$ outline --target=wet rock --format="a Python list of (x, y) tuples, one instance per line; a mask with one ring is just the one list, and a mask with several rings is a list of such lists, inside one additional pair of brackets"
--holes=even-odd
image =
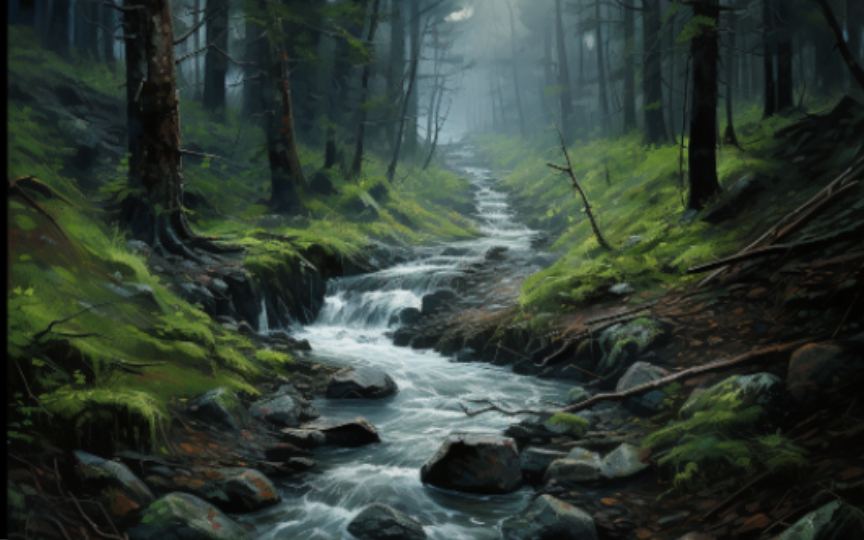
[(143, 513), (139, 522), (128, 530), (129, 538), (135, 540), (249, 540), (250, 536), (240, 525), (225, 515), (216, 507), (191, 494), (183, 493), (169, 493), (151, 504)]
[(837, 501), (833, 501), (806, 515), (777, 537), (776, 540), (832, 540), (864, 538), (864, 521), (860, 516), (860, 510)]
[(286, 428), (279, 431), (280, 435), (280, 440), (294, 445), (301, 448), (314, 448), (326, 445), (326, 438), (324, 434), (317, 430), (303, 429)]
[(563, 413), (557, 413), (541, 419), (541, 424), (544, 429), (556, 436), (568, 436), (572, 438), (580, 438), (587, 432), (590, 427), (590, 422), (583, 417), (575, 414)]
[(593, 520), (590, 515), (580, 508), (568, 504), (550, 495), (542, 495), (536, 499), (518, 516), (508, 519), (502, 524), (502, 533), (504, 540), (539, 540), (544, 539), (567, 540), (598, 540), (597, 531)]
[(450, 306), (458, 297), (457, 293), (450, 289), (444, 289), (425, 295), (422, 299), (421, 315), (427, 316), (443, 308)]
[(393, 335), (393, 339), (394, 345), (404, 347), (409, 346), (416, 336), (416, 330), (409, 328), (402, 327), (396, 330)]
[(776, 376), (765, 372), (749, 375), (734, 375), (700, 393), (692, 395), (682, 407), (679, 414), (681, 418), (688, 419), (698, 412), (718, 409), (729, 412), (739, 412), (756, 407), (760, 407), (751, 411), (754, 422), (765, 416), (767, 411), (779, 411), (784, 405), (782, 398), (783, 388), (783, 381)]
[(804, 409), (809, 410), (828, 399), (835, 393), (839, 387), (847, 385), (864, 376), (864, 356), (853, 348), (839, 343), (812, 343), (804, 346), (793, 352), (789, 364), (786, 386), (790, 394)]
[(171, 480), (176, 490), (189, 492), (224, 511), (232, 513), (252, 512), (278, 503), (281, 499), (273, 483), (263, 474), (256, 470), (245, 468), (200, 468), (193, 468), (190, 475), (175, 475)]
[(348, 524), (348, 532), (359, 540), (425, 540), (427, 536), (421, 525), (413, 518), (386, 505), (376, 503), (366, 507)]
[(212, 278), (207, 284), (208, 289), (217, 294), (225, 296), (227, 295), (229, 291), (227, 283), (223, 280), (219, 278)]
[(370, 366), (361, 366), (340, 371), (333, 375), (329, 382), (326, 393), (327, 397), (333, 399), (380, 399), (392, 396), (398, 392), (398, 388), (395, 382), (388, 374), (381, 370)]
[(621, 445), (604, 457), (601, 464), (601, 472), (604, 477), (608, 479), (615, 479), (626, 478), (637, 474), (648, 468), (650, 465), (639, 461), (638, 456), (640, 451), (638, 447), (626, 443)]
[(149, 259), (152, 253), (152, 249), (149, 245), (142, 241), (136, 240), (127, 240), (126, 245), (127, 249), (130, 253), (142, 256), (146, 259)]
[(629, 283), (619, 283), (614, 285), (609, 288), (609, 293), (618, 296), (624, 296), (632, 294), (636, 291)]
[(567, 453), (543, 448), (531, 447), (523, 449), (520, 456), (520, 460), (523, 476), (528, 480), (537, 480), (542, 479), (546, 471), (553, 461), (566, 458)]
[(504, 259), (504, 254), (510, 249), (504, 246), (495, 246), (490, 248), (485, 252), (484, 256), (485, 260), (490, 261), (500, 261)]
[(458, 351), (455, 356), (455, 361), (460, 363), (465, 362), (473, 362), (479, 360), (476, 352), (473, 348), (467, 347)]
[[(289, 462), (292, 458), (302, 457), (308, 454), (306, 451), (288, 442), (271, 443), (263, 443), (261, 450), (266, 461), (277, 463), (284, 463)], [(272, 474), (266, 470), (261, 469), (266, 473)]]
[[(618, 382), (615, 391), (622, 392), (662, 378), (669, 375), (668, 371), (649, 363), (639, 361), (630, 366)], [(664, 392), (658, 389), (636, 397), (631, 398), (625, 402), (625, 407), (634, 414), (641, 416), (650, 416), (657, 413), (665, 396)]]
[(522, 476), (520, 458), (513, 439), (492, 435), (473, 433), (456, 433), (449, 435), (436, 453), (421, 468), (420, 474), (422, 482), (444, 489), (468, 493), (487, 494), (500, 494), (513, 492), (522, 485)]
[(576, 447), (571, 450), (564, 459), (555, 460), (549, 466), (544, 477), (544, 483), (548, 483), (553, 480), (557, 483), (580, 483), (596, 481), (602, 478), (602, 463), (600, 454)]
[(470, 252), (469, 248), (459, 247), (446, 247), (441, 253), (442, 256), (455, 257), (463, 257), (469, 254)]
[(302, 425), (300, 429), (319, 431), (324, 435), (326, 444), (335, 446), (354, 447), (381, 441), (376, 429), (369, 421), (361, 417), (357, 417), (351, 420), (342, 420), (320, 419), (314, 422)]
[(412, 307), (408, 307), (410, 308), (405, 308), (400, 311), (397, 317), (398, 323), (404, 325), (411, 325), (417, 323), (421, 317), (421, 313), (419, 309)]
[(216, 300), (212, 293), (204, 286), (194, 283), (180, 283), (177, 288), (177, 292), (179, 296), (191, 304), (200, 304), (205, 312), (211, 315), (216, 315)]
[(250, 416), (278, 427), (297, 427), (303, 422), (317, 418), (321, 415), (309, 402), (298, 395), (284, 394), (258, 401), (249, 410)]
[(146, 507), (156, 499), (149, 488), (124, 464), (104, 459), (82, 451), (73, 451), (76, 459), (76, 471), (82, 481), (85, 492), (97, 498), (114, 516), (121, 517), (133, 510)]
[(629, 322), (614, 325), (603, 331), (599, 339), (599, 345), (604, 353), (596, 369), (596, 373), (610, 381), (614, 384), (614, 374), (621, 373), (641, 355), (648, 351), (652, 347), (659, 345), (664, 336), (665, 332), (660, 322), (649, 318), (639, 318)]
[(586, 400), (592, 397), (592, 393), (587, 390), (581, 386), (575, 386), (569, 390), (567, 396), (567, 402), (570, 404), (575, 404)]
[(239, 431), (247, 426), (249, 421), (248, 412), (234, 393), (224, 387), (221, 387), (210, 391), (192, 400), (189, 404), (188, 409), (191, 414), (201, 421), (215, 426)]

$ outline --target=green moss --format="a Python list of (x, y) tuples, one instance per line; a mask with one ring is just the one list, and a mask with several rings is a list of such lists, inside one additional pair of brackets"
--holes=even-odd
[(566, 434), (576, 438), (583, 437), (590, 427), (590, 423), (585, 419), (579, 416), (567, 413), (556, 413), (545, 422), (551, 425), (566, 428)]

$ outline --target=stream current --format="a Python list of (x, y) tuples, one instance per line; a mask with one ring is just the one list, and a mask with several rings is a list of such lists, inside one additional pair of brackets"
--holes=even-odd
[(536, 254), (530, 247), (535, 232), (515, 221), (505, 194), (495, 190), (491, 171), (478, 166), (471, 147), (450, 148), (447, 164), (474, 184), (475, 219), (483, 237), (415, 250), (416, 259), (374, 273), (329, 281), (325, 305), (314, 323), (291, 333), (312, 343), (312, 359), (332, 366), (371, 365), (386, 371), (400, 387), (397, 396), (382, 400), (338, 400), (316, 399), (313, 403), (325, 418), (346, 419), (365, 416), (378, 430), (382, 442), (358, 448), (323, 448), (315, 451), (316, 469), (304, 475), (276, 482), (284, 499), (280, 504), (241, 519), (254, 525), (259, 540), (294, 540), (353, 539), (346, 526), (367, 504), (384, 503), (419, 519), (430, 539), (499, 539), (501, 522), (527, 506), (532, 490), (526, 487), (510, 495), (478, 496), (447, 492), (421, 484), (419, 470), (451, 432), (462, 431), (499, 433), (518, 418), (492, 413), (469, 418), (460, 410), (460, 400), (488, 398), (509, 406), (543, 406), (543, 401), (564, 402), (568, 386), (563, 383), (514, 374), (509, 368), (480, 363), (457, 363), (433, 351), (395, 346), (386, 333), (393, 330), (390, 319), (406, 307), (420, 308), (423, 296), (452, 283), (472, 265), (482, 261), (489, 248), (506, 246), (508, 260), (527, 262)]

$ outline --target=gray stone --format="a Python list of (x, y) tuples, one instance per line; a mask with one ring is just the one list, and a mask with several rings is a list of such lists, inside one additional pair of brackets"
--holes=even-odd
[(635, 289), (628, 283), (619, 283), (610, 287), (609, 290), (610, 293), (618, 296), (625, 296), (634, 293)]
[(603, 355), (597, 367), (597, 372), (601, 377), (609, 378), (624, 370), (651, 347), (657, 344), (665, 332), (660, 323), (654, 319), (646, 318), (639, 318), (629, 322), (614, 325), (603, 331), (598, 341)]
[(143, 513), (139, 522), (128, 530), (130, 540), (249, 540), (250, 536), (245, 529), (214, 506), (193, 495), (185, 493), (169, 493), (151, 504)]
[(554, 450), (532, 447), (528, 447), (522, 450), (520, 457), (521, 468), (524, 476), (530, 479), (537, 479), (542, 478), (551, 463), (556, 460), (565, 458), (567, 454), (563, 452)]
[(346, 399), (350, 398), (361, 399), (381, 399), (395, 395), (398, 391), (397, 385), (389, 375), (377, 368), (365, 366), (343, 370), (334, 374), (328, 385), (326, 394), (329, 399)]
[(222, 468), (196, 467), (191, 470), (189, 475), (185, 476), (180, 475), (174, 476), (171, 480), (178, 491), (187, 491), (226, 512), (235, 513), (256, 511), (277, 504), (281, 499), (273, 483), (262, 473), (254, 469), (234, 467)]
[(601, 463), (602, 475), (608, 479), (618, 479), (630, 477), (648, 468), (650, 465), (639, 461), (638, 457), (639, 453), (639, 448), (630, 444), (624, 443), (604, 457)]
[(575, 386), (569, 390), (567, 396), (567, 402), (570, 404), (575, 404), (586, 400), (593, 396), (592, 394), (582, 386)]
[(505, 520), (502, 526), (502, 532), (504, 540), (540, 540), (544, 539), (567, 540), (598, 540), (597, 531), (593, 520), (589, 514), (580, 508), (568, 504), (549, 495), (542, 495), (536, 499), (518, 516)]
[[(662, 378), (668, 376), (670, 372), (646, 362), (637, 362), (630, 366), (618, 382), (615, 391), (622, 392)], [(649, 416), (657, 413), (665, 396), (662, 390), (657, 389), (637, 397), (631, 398), (625, 402), (625, 407), (634, 414), (645, 416)]]
[(234, 393), (224, 387), (221, 387), (210, 391), (192, 400), (189, 404), (189, 412), (198, 419), (215, 426), (236, 430), (244, 429), (248, 425), (249, 419), (248, 412)]
[(326, 445), (326, 437), (321, 431), (308, 429), (303, 429), (285, 428), (279, 431), (281, 441), (293, 444), (301, 448), (314, 448)]
[(348, 420), (319, 419), (313, 422), (300, 425), (301, 429), (321, 432), (324, 436), (326, 445), (354, 447), (381, 441), (376, 428), (367, 420), (360, 417)]
[(421, 468), (420, 474), (422, 482), (444, 489), (468, 493), (489, 494), (505, 494), (516, 490), (522, 485), (522, 474), (519, 454), (513, 439), (494, 435), (475, 433), (454, 433), (447, 438), (438, 450)]
[(555, 460), (549, 466), (544, 477), (544, 483), (548, 483), (553, 480), (557, 483), (575, 483), (596, 481), (602, 478), (602, 462), (599, 454), (577, 447), (571, 450), (564, 459)]
[(806, 515), (774, 539), (777, 540), (850, 540), (864, 538), (864, 522), (860, 515), (860, 511), (838, 501), (833, 501)]
[(149, 488), (125, 465), (121, 463), (104, 459), (82, 451), (73, 451), (76, 459), (76, 471), (81, 479), (85, 490), (89, 494), (96, 497), (114, 515), (120, 517), (132, 510), (146, 507), (154, 501), (155, 497)]
[(297, 427), (303, 422), (318, 418), (320, 414), (313, 406), (304, 399), (287, 393), (256, 402), (248, 411), (252, 417), (280, 427)]
[(427, 536), (421, 525), (413, 518), (386, 505), (376, 503), (366, 507), (348, 524), (348, 532), (360, 540), (425, 540)]

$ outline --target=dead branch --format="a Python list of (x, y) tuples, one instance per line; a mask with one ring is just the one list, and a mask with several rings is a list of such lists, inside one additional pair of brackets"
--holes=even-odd
[(795, 247), (794, 245), (774, 245), (747, 252), (741, 252), (737, 254), (705, 264), (693, 267), (687, 269), (686, 274), (692, 275), (710, 271), (719, 268), (725, 267), (731, 264), (778, 253), (784, 253), (789, 251)]
[(572, 163), (562, 133), (553, 119), (553, 124), (559, 136), (560, 145), (567, 162), (567, 168), (563, 167), (547, 162), (547, 166), (568, 174), (574, 187), (580, 195), (585, 206), (586, 213), (589, 219), (594, 233), (601, 247), (607, 250), (612, 249), (601, 233), (597, 224), (593, 211), (586, 194), (576, 177), (574, 172)]
[(18, 194), (32, 207), (38, 212), (48, 218), (50, 222), (54, 225), (61, 235), (68, 241), (70, 240), (54, 217), (48, 212), (27, 193), (23, 188), (18, 185), (16, 181), (9, 179), (9, 190), (8, 195), (11, 196), (14, 192)]
[[(834, 180), (805, 203), (785, 216), (769, 230), (735, 255), (743, 255), (776, 242), (797, 228), (816, 215), (831, 203), (837, 200), (839, 196), (859, 183), (856, 177), (864, 172), (864, 158), (859, 158), (845, 171)], [(723, 266), (713, 272), (699, 283), (697, 287), (703, 286), (727, 270), (729, 266)]]
[(114, 303), (110, 301), (88, 307), (81, 311), (63, 319), (59, 320), (55, 320), (50, 323), (46, 329), (34, 335), (30, 343), (35, 343), (52, 331), (54, 326), (65, 323), (93, 309)]
[(730, 359), (717, 361), (704, 365), (684, 370), (666, 377), (643, 384), (622, 392), (599, 394), (579, 403), (555, 410), (521, 409), (506, 409), (495, 404), (488, 400), (478, 400), (478, 402), (487, 402), (489, 406), (471, 412), (464, 404), (460, 403), (461, 409), (470, 417), (492, 411), (499, 412), (506, 415), (531, 414), (537, 415), (552, 414), (563, 412), (572, 413), (588, 409), (600, 403), (610, 401), (623, 401), (661, 388), (669, 384), (703, 374), (726, 369), (764, 357), (779, 354), (799, 347), (815, 340), (811, 339), (803, 339), (788, 343), (757, 349)]

